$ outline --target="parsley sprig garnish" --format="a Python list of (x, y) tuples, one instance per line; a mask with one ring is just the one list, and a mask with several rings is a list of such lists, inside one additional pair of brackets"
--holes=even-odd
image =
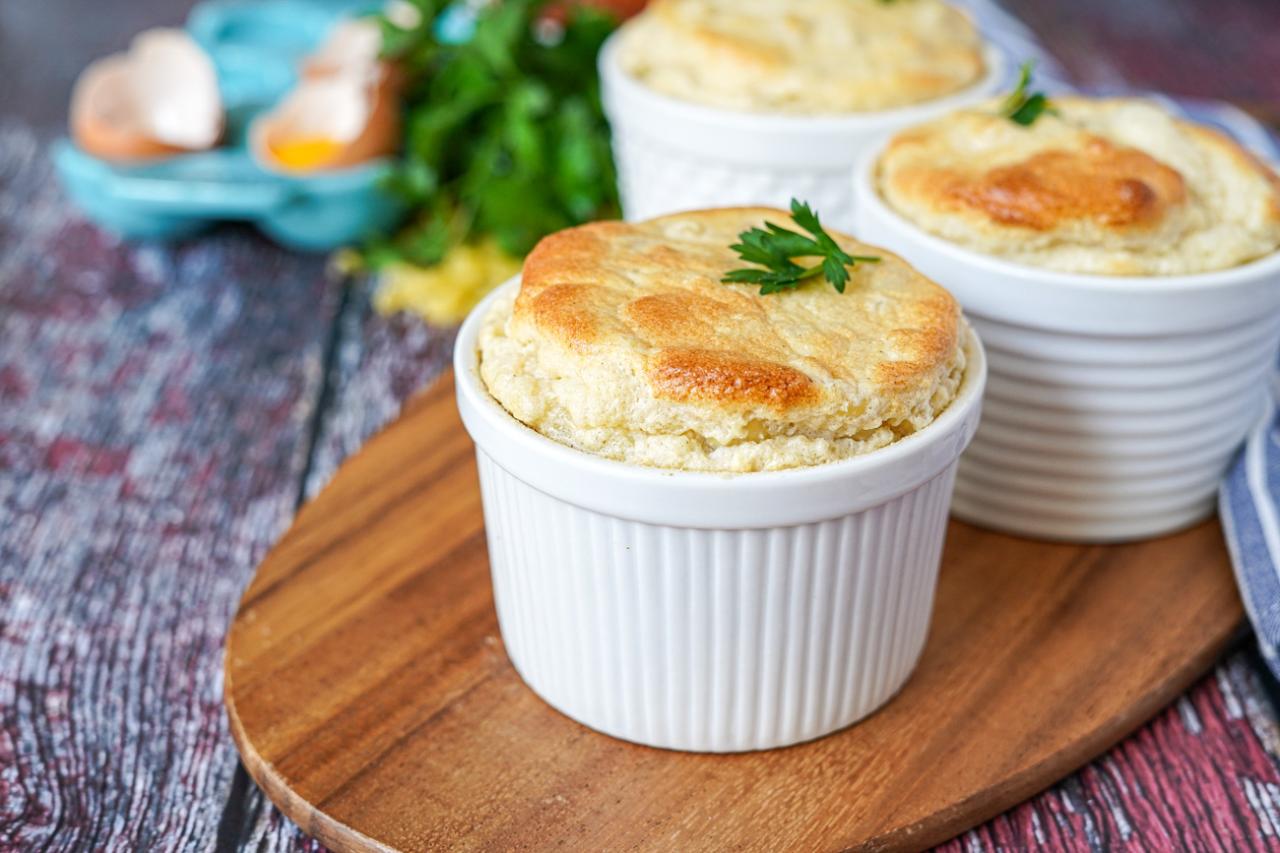
[[(727, 273), (721, 280), (727, 283), (760, 284), (760, 296), (795, 288), (811, 277), (821, 274), (842, 294), (849, 279), (849, 269), (859, 262), (879, 262), (879, 257), (847, 254), (821, 226), (818, 216), (808, 205), (793, 198), (791, 202), (792, 219), (807, 235), (766, 221), (765, 228), (754, 227), (739, 234), (739, 242), (730, 247), (744, 261), (764, 267), (735, 269)], [(800, 257), (820, 257), (823, 261), (812, 266), (803, 266), (792, 260)]]
[(1045, 112), (1053, 112), (1048, 96), (1041, 91), (1029, 92), (1035, 63), (1032, 59), (1022, 63), (1017, 84), (1013, 92), (1006, 96), (1000, 107), (1000, 113), (1019, 125), (1029, 126)]

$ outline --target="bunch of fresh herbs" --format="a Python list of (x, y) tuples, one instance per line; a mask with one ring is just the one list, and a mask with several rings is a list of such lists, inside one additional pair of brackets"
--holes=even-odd
[(544, 234), (592, 219), (616, 215), (618, 202), (608, 129), (600, 104), (596, 57), (601, 44), (616, 25), (614, 16), (577, 2), (548, 11), (546, 0), (509, 0), (467, 5), (463, 11), (474, 16), (473, 32), (461, 41), (442, 37), (460, 7), (445, 0), (411, 0), (420, 14), (410, 29), (383, 18), (384, 55), (405, 79), (403, 155), (391, 185), (415, 213), (397, 234), (370, 242), (364, 251), (365, 261), (376, 268), (399, 260), (426, 267), (439, 262), (453, 246), (490, 237), (511, 256), (525, 255)]

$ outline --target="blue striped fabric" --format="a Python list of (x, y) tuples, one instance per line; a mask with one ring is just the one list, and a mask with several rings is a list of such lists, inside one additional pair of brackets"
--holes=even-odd
[(1246, 441), (1246, 445), (1230, 469), (1219, 493), (1220, 514), (1242, 598), (1256, 633), (1260, 650), (1272, 671), (1280, 678), (1280, 658), (1277, 654), (1277, 645), (1280, 640), (1280, 575), (1276, 572), (1280, 563), (1280, 511), (1275, 498), (1280, 491), (1280, 422), (1274, 412), (1257, 424)]
[[(1255, 426), (1220, 488), (1219, 503), (1220, 515), (1241, 596), (1256, 633), (1258, 645), (1273, 674), (1280, 678), (1280, 477), (1280, 412), (1273, 410)], [(1037, 59), (1037, 81), (1048, 91), (1071, 91), (1064, 73), (1024, 25), (990, 0), (957, 0), (957, 4), (969, 9), (987, 37), (1014, 61), (1007, 70), (1011, 81), (1018, 64), (1025, 59)], [(1222, 102), (1168, 98), (1154, 93), (1109, 91), (1090, 94), (1134, 94), (1154, 98), (1195, 121), (1219, 127), (1268, 162), (1280, 163), (1280, 143), (1265, 127), (1240, 110)], [(1280, 402), (1280, 370), (1272, 386), (1272, 399)]]

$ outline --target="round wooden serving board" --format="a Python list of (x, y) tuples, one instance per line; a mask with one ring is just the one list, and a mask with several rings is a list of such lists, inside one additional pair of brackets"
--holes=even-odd
[(337, 850), (663, 850), (916, 848), (944, 840), (1030, 796), (1099, 754), (1174, 698), (1219, 655), (1243, 620), (1217, 522), (1142, 545), (1087, 547), (1036, 543), (951, 524), (931, 634), (919, 668), (900, 695), (871, 719), (816, 742), (781, 750), (725, 756), (676, 753), (632, 745), (592, 731), (554, 711), (524, 686), (504, 655), (493, 606), (473, 449), (454, 411), (452, 380), (446, 377), (408, 407), (404, 415), (351, 459), (264, 561), (242, 601), (227, 643), (225, 692), (231, 728), (249, 773), (281, 809), (308, 832)]

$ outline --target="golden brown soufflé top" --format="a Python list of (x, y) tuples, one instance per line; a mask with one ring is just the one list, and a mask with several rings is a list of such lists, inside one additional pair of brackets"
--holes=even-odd
[(898, 134), (881, 155), (875, 172), (879, 192), (892, 208), (925, 230), (964, 247), (1012, 261), (1065, 272), (1110, 275), (1178, 275), (1228, 269), (1269, 254), (1280, 248), (1280, 182), (1271, 170), (1221, 132), (1174, 117), (1157, 105), (1140, 99), (1053, 98), (1052, 108), (1026, 127), (1007, 120), (993, 104), (960, 111)]
[(818, 278), (792, 291), (761, 296), (753, 285), (721, 283), (725, 272), (742, 264), (730, 248), (741, 231), (770, 221), (786, 223), (786, 212), (761, 208), (739, 208), (676, 214), (638, 223), (602, 222), (569, 229), (546, 237), (527, 258), (518, 294), (497, 303), (486, 319), (480, 338), (481, 376), (494, 397), (520, 421), (554, 440), (610, 458), (660, 468), (738, 472), (809, 466), (854, 456), (886, 445), (929, 424), (953, 399), (965, 369), (964, 324), (954, 298), (893, 254), (832, 232), (832, 236), (850, 253), (879, 255), (880, 262), (856, 265), (843, 295)]

